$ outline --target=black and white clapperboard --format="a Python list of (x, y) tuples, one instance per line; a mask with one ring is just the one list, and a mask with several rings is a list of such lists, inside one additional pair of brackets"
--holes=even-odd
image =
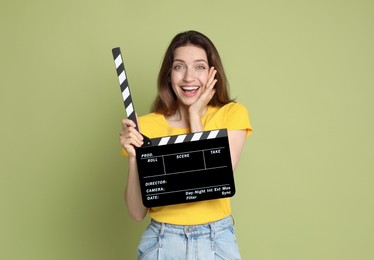
[[(215, 129), (217, 130), (199, 132), (180, 135), (159, 137), (150, 139), (143, 135), (144, 139), (144, 145), (136, 150), (137, 163), (143, 203), (147, 207), (153, 207), (198, 201), (232, 197), (235, 193), (235, 187), (228, 140), (227, 129)], [(134, 108), (120, 48), (114, 48), (112, 51), (121, 91), (126, 111), (127, 117), (134, 121), (136, 125), (136, 129), (139, 130)]]

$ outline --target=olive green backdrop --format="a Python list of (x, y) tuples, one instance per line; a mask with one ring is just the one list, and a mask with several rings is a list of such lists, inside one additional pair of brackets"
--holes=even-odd
[(368, 0), (336, 1), (332, 0), (310, 1), (285, 0), (249, 1), (68, 1), (1, 1), (0, 12), (1, 45), (0, 52), (0, 118), (1, 122), (0, 167), (0, 258), (6, 260), (70, 260), (135, 259), (137, 241), (149, 219), (138, 224), (128, 217), (123, 201), (123, 189), (126, 179), (126, 161), (120, 155), (118, 136), (124, 111), (110, 49), (118, 46), (122, 48), (136, 108), (139, 114), (146, 113), (155, 94), (155, 80), (166, 45), (176, 33), (189, 29), (201, 30), (214, 41), (222, 56), (231, 85), (231, 94), (248, 107), (255, 131), (247, 141), (236, 176), (238, 192), (233, 199), (238, 241), (244, 259), (269, 260), (374, 260), (373, 144), (374, 54), (374, 3)]

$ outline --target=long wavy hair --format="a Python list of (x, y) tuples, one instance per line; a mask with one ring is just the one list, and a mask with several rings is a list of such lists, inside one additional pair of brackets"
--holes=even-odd
[(158, 76), (157, 83), (158, 94), (151, 107), (151, 112), (159, 113), (170, 116), (175, 113), (178, 107), (177, 98), (171, 86), (170, 79), (172, 66), (174, 59), (174, 52), (176, 48), (191, 45), (204, 49), (207, 55), (209, 66), (213, 66), (217, 70), (216, 77), (217, 81), (215, 85), (216, 92), (208, 104), (210, 106), (217, 106), (221, 107), (230, 102), (235, 101), (229, 97), (229, 85), (218, 51), (210, 39), (202, 33), (191, 30), (177, 34), (172, 40), (166, 51)]

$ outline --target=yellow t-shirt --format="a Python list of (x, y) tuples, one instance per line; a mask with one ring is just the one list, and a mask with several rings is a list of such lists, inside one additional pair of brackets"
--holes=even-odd
[[(231, 214), (230, 198), (219, 199), (171, 205), (156, 207), (149, 209), (150, 216), (157, 221), (167, 223), (178, 225), (194, 225), (207, 223), (221, 219)], [(247, 137), (252, 131), (248, 111), (242, 104), (233, 102), (221, 107), (210, 107), (202, 118), (202, 122), (204, 126), (204, 130), (211, 130), (225, 128), (229, 130), (247, 130)], [(141, 132), (149, 138), (154, 138), (164, 136), (185, 134), (190, 132), (188, 128), (174, 128), (170, 126), (165, 118), (162, 114), (151, 113), (144, 116), (139, 117), (139, 127)], [(126, 152), (122, 148), (122, 154), (126, 157)]]

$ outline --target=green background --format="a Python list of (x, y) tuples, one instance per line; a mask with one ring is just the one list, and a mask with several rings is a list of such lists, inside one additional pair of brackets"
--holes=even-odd
[(137, 241), (149, 220), (137, 224), (128, 217), (123, 200), (123, 190), (126, 179), (126, 160), (120, 157), (118, 137), (124, 112), (111, 52), (112, 47), (121, 47), (123, 53), (136, 108), (139, 114), (147, 113), (155, 94), (155, 81), (166, 46), (175, 34), (188, 29), (199, 30), (210, 37), (220, 51), (231, 85), (231, 94), (250, 109), (254, 132), (247, 141), (236, 176), (237, 193), (233, 200), (233, 209), (236, 220), (237, 236), (243, 259), (270, 260), (374, 260), (373, 118), (374, 80), (374, 2), (370, 0), (264, 1), (117, 1), (70, 1), (1, 1), (0, 96), (1, 141), (0, 150), (0, 258), (6, 260), (58, 260), (135, 259)]

